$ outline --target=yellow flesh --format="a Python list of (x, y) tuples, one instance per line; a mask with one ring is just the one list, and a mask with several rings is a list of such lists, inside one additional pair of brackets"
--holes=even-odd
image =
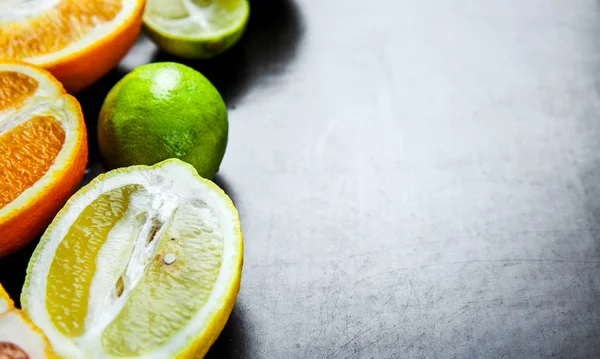
[[(120, 258), (111, 262), (117, 273), (111, 287), (126, 298), (124, 306), (101, 332), (99, 340), (105, 353), (117, 357), (137, 356), (154, 352), (185, 327), (197, 312), (206, 304), (219, 273), (222, 260), (223, 246), (222, 232), (215, 214), (202, 201), (187, 202), (177, 207), (166, 223), (159, 224), (157, 229), (166, 226), (160, 238), (154, 238), (155, 231), (147, 238), (136, 238), (149, 213), (138, 205), (131, 204), (133, 198), (139, 195), (149, 197), (148, 191), (138, 185), (128, 185), (102, 194), (81, 212), (58, 247), (48, 275), (46, 304), (51, 320), (62, 333), (70, 337), (80, 337), (90, 329), (85, 327), (89, 320), (89, 301), (94, 295), (104, 299), (108, 293), (90, 293), (90, 287), (97, 272), (97, 262), (108, 243), (117, 231), (124, 232), (122, 245), (116, 247), (120, 253), (110, 250), (111, 256)], [(155, 255), (146, 267), (144, 275), (135, 287), (123, 291), (124, 282), (119, 275), (127, 265), (136, 265), (128, 262), (135, 241), (159, 241)], [(177, 259), (169, 264), (167, 259)]]
[(84, 323), (87, 313), (89, 297), (89, 287), (96, 270), (96, 256), (104, 243), (110, 230), (125, 215), (131, 195), (138, 188), (135, 184), (115, 189), (101, 195), (83, 210), (58, 247), (48, 275), (46, 304), (49, 316), (63, 334), (74, 337), (82, 335), (85, 331)]
[[(110, 324), (102, 337), (102, 343), (106, 352), (114, 356), (132, 356), (148, 353), (164, 344), (173, 334), (178, 332), (207, 301), (219, 273), (223, 250), (220, 236), (198, 219), (207, 218), (203, 210), (190, 205), (186, 205), (176, 210), (167, 230), (160, 240), (159, 248), (142, 281), (133, 292), (128, 302), (115, 321)], [(175, 255), (176, 261), (168, 266), (163, 259), (169, 253)]]

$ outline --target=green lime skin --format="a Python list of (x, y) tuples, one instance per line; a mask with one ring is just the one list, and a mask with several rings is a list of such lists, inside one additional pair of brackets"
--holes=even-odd
[(216, 88), (199, 72), (182, 64), (165, 62), (149, 64), (138, 67), (121, 79), (109, 92), (102, 106), (98, 122), (98, 145), (105, 165), (112, 169), (134, 165), (152, 165), (169, 158), (178, 158), (194, 166), (202, 177), (211, 179), (218, 170), (226, 149), (228, 134), (228, 120), (226, 107)]

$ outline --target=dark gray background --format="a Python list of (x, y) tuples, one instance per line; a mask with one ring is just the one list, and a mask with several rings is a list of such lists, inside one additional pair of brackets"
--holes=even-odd
[[(187, 61), (216, 84), (229, 106), (231, 139), (217, 181), (230, 195), (241, 213), (246, 250), (241, 290), (230, 322), (209, 354), (209, 358), (531, 358), (544, 357), (579, 358), (600, 356), (600, 95), (600, 4), (595, 0), (389, 0), (309, 0), (301, 1), (253, 1), (250, 27), (239, 46), (212, 61)], [(118, 69), (80, 95), (90, 132), (90, 168), (86, 182), (103, 170), (95, 146), (95, 127), (99, 108), (110, 87), (130, 69), (148, 61), (175, 61), (142, 37)], [(0, 262), (0, 281), (18, 296), (31, 247)]]

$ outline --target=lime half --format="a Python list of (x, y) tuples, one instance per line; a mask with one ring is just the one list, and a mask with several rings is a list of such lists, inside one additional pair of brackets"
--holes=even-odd
[(239, 40), (243, 33), (249, 17), (249, 4), (247, 0), (148, 0), (143, 18), (145, 31), (160, 48), (174, 55), (185, 58), (209, 58), (223, 52), (232, 46)]

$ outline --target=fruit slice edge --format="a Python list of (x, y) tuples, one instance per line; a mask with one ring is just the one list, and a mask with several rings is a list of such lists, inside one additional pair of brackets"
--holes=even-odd
[[(87, 135), (80, 106), (76, 99), (66, 93), (59, 82), (47, 71), (27, 63), (16, 61), (0, 61), (0, 71), (3, 87), (2, 95), (6, 95), (0, 115), (0, 139), (2, 150), (1, 165), (3, 169), (11, 169), (0, 174), (0, 190), (2, 198), (0, 208), (0, 232), (4, 234), (0, 246), (0, 256), (12, 252), (40, 233), (76, 188), (82, 178), (87, 160)], [(42, 143), (49, 152), (39, 150)], [(14, 144), (15, 137), (20, 143)]]
[(6, 355), (9, 357), (19, 354), (21, 355), (26, 354), (30, 358), (54, 358), (49, 343), (42, 332), (20, 311), (14, 307), (14, 304), (0, 284), (0, 357)]
[[(164, 179), (169, 183), (166, 188), (188, 187), (184, 192), (193, 189), (202, 193), (202, 198), (215, 212), (223, 229), (223, 260), (212, 291), (203, 306), (181, 328), (178, 335), (169, 339), (166, 343), (155, 342), (160, 348), (155, 352), (171, 357), (193, 350), (204, 353), (216, 338), (231, 310), (238, 291), (243, 250), (237, 212), (226, 195), (212, 183), (199, 177), (191, 166), (177, 160), (168, 160), (154, 167), (137, 166), (113, 171), (99, 177), (71, 198), (44, 235), (29, 264), (28, 273), (22, 296), (23, 306), (37, 324), (45, 330), (54, 346), (63, 356), (74, 355), (78, 352), (77, 346), (72, 339), (57, 330), (45, 309), (44, 303), (48, 297), (46, 290), (46, 277), (53, 262), (52, 257), (60, 246), (60, 242), (76, 219), (78, 213), (70, 213), (69, 208), (85, 208), (103, 193), (137, 182), (143, 182), (146, 189), (162, 185), (156, 182), (157, 173), (172, 173)], [(127, 323), (135, 323), (137, 318), (151, 318), (139, 311), (140, 307), (133, 305), (125, 308), (102, 336), (104, 346), (113, 356), (147, 354), (142, 352), (128, 352), (121, 350), (124, 346), (114, 345), (130, 325)], [(158, 262), (164, 260), (165, 250), (176, 251), (171, 242), (172, 231), (165, 230), (160, 241), (158, 260), (151, 265), (142, 281), (135, 290), (140, 290), (137, 300), (135, 291), (129, 298), (134, 302), (145, 300), (148, 305), (160, 303), (159, 298), (149, 304), (147, 299), (152, 290), (157, 288), (156, 282), (146, 285), (147, 290), (143, 290), (144, 283), (157, 278), (157, 272), (151, 267), (159, 268)], [(175, 279), (187, 278), (185, 273), (172, 273)], [(192, 258), (181, 255), (181, 263), (190, 262)], [(135, 338), (140, 332), (129, 331), (128, 338)], [(127, 314), (133, 311), (138, 314), (131, 316), (133, 322), (127, 320)], [(37, 292), (44, 293), (44, 299), (32, 294)], [(174, 296), (163, 296), (168, 301), (173, 300)], [(198, 248), (193, 249), (189, 252), (198, 252)], [(193, 344), (189, 341), (197, 337)], [(160, 276), (164, 276), (164, 270)]]
[(245, 0), (232, 0), (211, 2), (209, 6), (201, 6), (189, 0), (168, 1), (162, 0), (149, 0), (143, 18), (145, 23), (165, 36), (181, 39), (194, 40), (204, 40), (215, 39), (236, 31), (246, 23), (249, 12), (249, 3)]
[(52, 116), (47, 115), (43, 116), (37, 115), (16, 126), (4, 133), (0, 133), (0, 166), (3, 170), (0, 174), (0, 208), (4, 207), (18, 197), (27, 189), (31, 187), (46, 174), (63, 147), (65, 139), (65, 132), (60, 123)]
[[(39, 8), (35, 9), (36, 3), (31, 4), (25, 9), (19, 9), (13, 6), (2, 8), (6, 11), (4, 15), (5, 19), (0, 27), (0, 51), (7, 59), (18, 60), (23, 59), (36, 64), (47, 64), (70, 53), (78, 51), (94, 42), (99, 40), (121, 25), (135, 10), (139, 5), (141, 1), (129, 0), (107, 0), (93, 1), (59, 0), (50, 8), (42, 2), (38, 2)], [(8, 13), (10, 9), (15, 9), (16, 14)], [(16, 43), (19, 47), (15, 48)]]
[(95, 82), (117, 65), (135, 42), (141, 30), (142, 18), (145, 0), (102, 0), (98, 1), (86, 0), (42, 0), (18, 4), (12, 1), (3, 6), (0, 1), (0, 53), (2, 58), (21, 60), (38, 65), (50, 71), (64, 86), (71, 93), (78, 92)]
[(220, 1), (221, 5), (213, 4), (207, 8), (193, 4), (199, 1), (179, 0), (178, 4), (186, 4), (173, 10), (169, 7), (165, 6), (166, 2), (162, 0), (154, 0), (148, 3), (143, 19), (144, 29), (151, 39), (162, 49), (170, 53), (183, 58), (210, 58), (223, 52), (237, 43), (243, 34), (249, 18), (250, 8), (248, 0), (226, 0)]

